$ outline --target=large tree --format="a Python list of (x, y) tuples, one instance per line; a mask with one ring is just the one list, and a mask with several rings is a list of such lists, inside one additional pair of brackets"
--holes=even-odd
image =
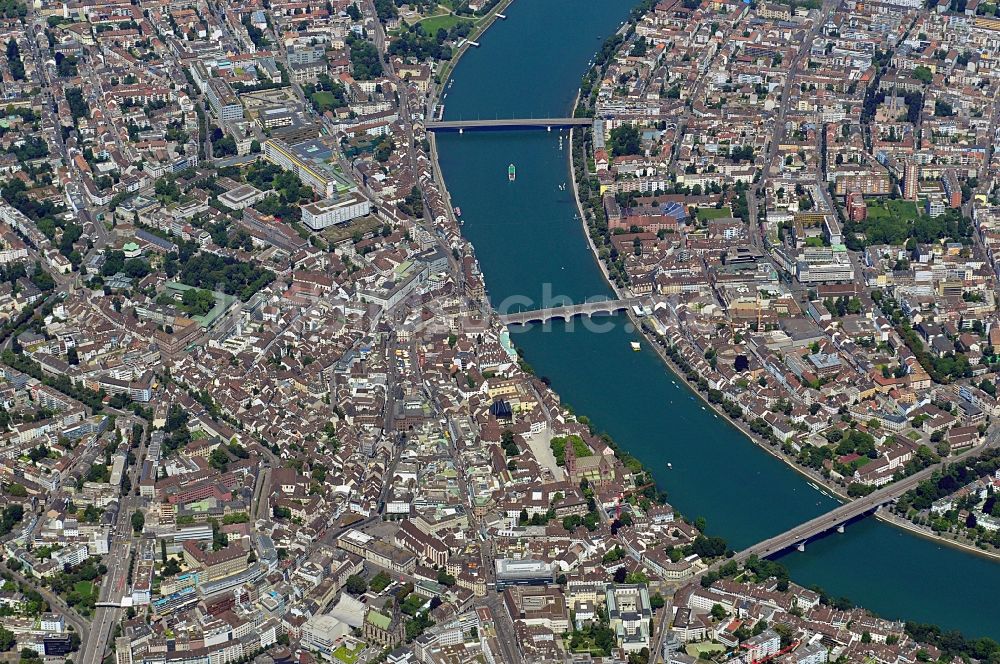
[(351, 575), (347, 580), (345, 587), (348, 592), (355, 595), (360, 595), (366, 592), (368, 588), (368, 584), (364, 577), (357, 575)]
[(641, 154), (641, 143), (639, 131), (635, 126), (629, 125), (624, 125), (612, 129), (610, 143), (611, 152), (613, 157), (628, 155), (634, 155)]
[(16, 642), (15, 636), (13, 632), (1, 626), (0, 627), (0, 652), (5, 652), (11, 650), (14, 646)]
[(131, 524), (134, 532), (138, 533), (142, 531), (144, 526), (144, 515), (140, 510), (136, 510), (131, 517)]

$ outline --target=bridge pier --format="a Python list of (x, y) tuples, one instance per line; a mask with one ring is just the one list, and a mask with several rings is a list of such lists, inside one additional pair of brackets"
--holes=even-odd
[(838, 533), (842, 533), (841, 534), (845, 532), (845, 529), (844, 524), (839, 524), (836, 529)]
[(804, 541), (799, 543), (798, 543), (796, 549), (800, 552), (804, 552), (806, 547), (806, 545)]

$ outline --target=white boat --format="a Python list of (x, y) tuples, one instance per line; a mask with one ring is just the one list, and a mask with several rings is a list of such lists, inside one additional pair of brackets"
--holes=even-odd
[(640, 343), (635, 341), (630, 342), (630, 344), (633, 351), (637, 351), (636, 352), (640, 350)]
[(667, 464), (666, 464), (668, 469), (672, 469), (672, 464), (671, 462), (667, 462)]

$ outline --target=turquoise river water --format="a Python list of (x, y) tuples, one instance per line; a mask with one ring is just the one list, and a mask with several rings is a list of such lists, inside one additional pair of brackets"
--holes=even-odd
[[(639, 338), (622, 315), (601, 320), (605, 329), (593, 332), (579, 322), (532, 327), (511, 336), (539, 375), (548, 377), (564, 400), (651, 468), (672, 504), (689, 517), (705, 516), (710, 534), (721, 535), (737, 550), (832, 508), (836, 501), (813, 487), (803, 477), (750, 442), (741, 432), (705, 408), (644, 343), (642, 352), (632, 352), (628, 343)], [(570, 182), (568, 137), (556, 130), (442, 132), (438, 137), (441, 168), (454, 203), (462, 208), (465, 234), (475, 246), (493, 304), (501, 310), (545, 306), (610, 294), (577, 217)], [(833, 596), (846, 596), (886, 617), (931, 622), (975, 636), (1000, 637), (1000, 622), (990, 600), (1000, 595), (1000, 564), (917, 537), (870, 518), (781, 558), (797, 583), (822, 585)], [(555, 117), (568, 115), (582, 75), (601, 44), (626, 19), (631, 5), (621, 0), (517, 0), (460, 61), (443, 99), (446, 119), (484, 119), (498, 117)], [(508, 182), (507, 165), (516, 164), (517, 181)]]

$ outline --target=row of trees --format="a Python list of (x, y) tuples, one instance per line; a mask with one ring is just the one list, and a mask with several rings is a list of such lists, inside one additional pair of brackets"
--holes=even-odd
[(825, 298), (823, 302), (825, 308), (835, 317), (843, 317), (849, 314), (854, 315), (859, 314), (862, 308), (860, 300), (856, 297), (841, 296), (836, 298)]
[[(574, 178), (578, 187), (579, 198), (584, 208), (584, 215), (590, 237), (598, 251), (599, 257), (607, 267), (610, 278), (620, 287), (626, 286), (630, 281), (624, 266), (624, 256), (620, 254), (612, 240), (597, 178), (589, 176), (586, 155), (592, 151), (592, 130), (573, 132), (572, 147)], [(581, 103), (575, 111), (575, 116), (582, 117), (592, 115), (591, 107), (597, 92), (592, 92), (590, 96), (585, 98), (581, 95)], [(627, 151), (634, 149), (638, 150), (630, 134), (618, 135), (618, 148), (611, 146), (612, 153), (616, 150)], [(595, 85), (604, 67), (593, 69), (584, 79), (583, 88)], [(605, 44), (620, 43), (620, 37), (616, 37)]]

